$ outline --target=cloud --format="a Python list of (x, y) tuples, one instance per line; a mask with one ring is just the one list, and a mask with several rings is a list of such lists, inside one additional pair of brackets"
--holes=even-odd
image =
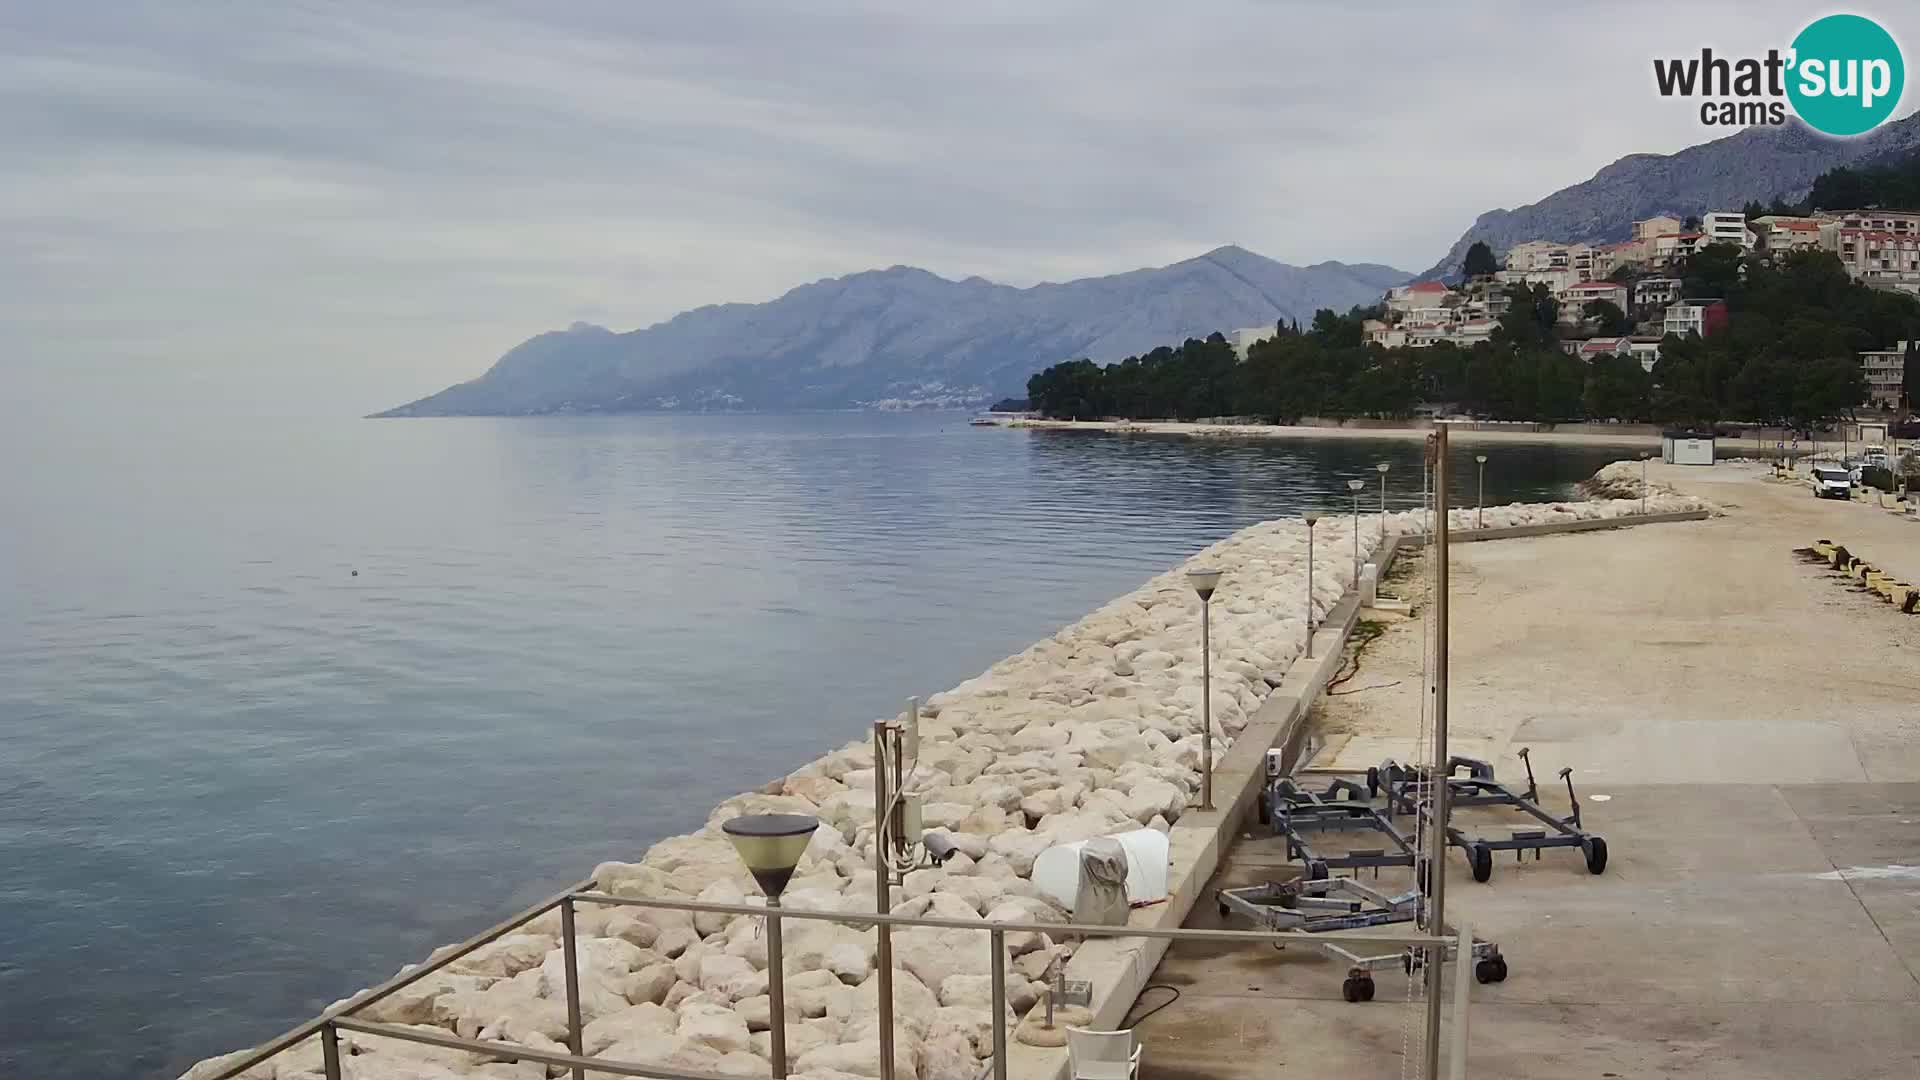
[(294, 391), (317, 408), (359, 410), (394, 403), (475, 373), (520, 338), (579, 317), (630, 328), (702, 303), (766, 299), (806, 280), (901, 262), (1022, 284), (1169, 262), (1228, 241), (1301, 264), (1330, 258), (1424, 267), (1483, 209), (1531, 201), (1629, 152), (1671, 151), (1703, 137), (1692, 115), (1651, 94), (1648, 61), (1654, 48), (1759, 48), (1784, 38), (1803, 18), (1789, 5), (1547, 7), (1240, 3), (698, 4), (565, 3), (408, 4), (350, 0), (332, 4), (52, 4), (0, 14), (0, 229), (0, 318), (9, 328), (4, 365), (44, 380), (87, 373), (270, 398)]

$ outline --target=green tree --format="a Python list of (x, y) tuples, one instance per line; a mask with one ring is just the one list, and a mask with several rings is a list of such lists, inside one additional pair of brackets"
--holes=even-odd
[(1607, 354), (1593, 359), (1587, 370), (1582, 402), (1585, 416), (1596, 419), (1644, 420), (1651, 416), (1651, 377), (1644, 369), (1639, 359), (1629, 356)]
[(1463, 263), (1463, 272), (1468, 279), (1490, 276), (1500, 268), (1489, 246), (1484, 241), (1475, 241), (1466, 252)]
[(1632, 332), (1633, 322), (1618, 305), (1607, 299), (1596, 299), (1586, 303), (1583, 309), (1583, 317), (1596, 320), (1598, 335), (1615, 337), (1624, 336)]
[(1741, 246), (1729, 243), (1714, 243), (1698, 250), (1687, 261), (1683, 276), (1685, 295), (1692, 297), (1727, 297), (1741, 281), (1747, 261)]
[(1699, 215), (1695, 214), (1684, 217), (1681, 228), (1683, 232), (1699, 232), (1702, 223)]
[(1510, 285), (1507, 294), (1510, 303), (1500, 319), (1496, 337), (1498, 342), (1518, 350), (1557, 345), (1558, 301), (1543, 283), (1530, 286)]
[(1767, 215), (1767, 209), (1757, 200), (1750, 200), (1745, 203), (1742, 212), (1744, 217), (1750, 224), (1754, 219)]
[(1920, 334), (1907, 340), (1903, 358), (1902, 407), (1910, 409), (1916, 392), (1920, 392)]

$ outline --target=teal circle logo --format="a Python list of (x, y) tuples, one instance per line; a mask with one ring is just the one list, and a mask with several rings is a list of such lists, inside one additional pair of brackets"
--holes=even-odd
[(1869, 131), (1889, 117), (1901, 99), (1904, 87), (1904, 65), (1898, 45), (1884, 28), (1871, 19), (1851, 14), (1835, 14), (1818, 19), (1799, 32), (1792, 44), (1793, 58), (1786, 92), (1797, 115), (1812, 128), (1834, 136), (1850, 136)]

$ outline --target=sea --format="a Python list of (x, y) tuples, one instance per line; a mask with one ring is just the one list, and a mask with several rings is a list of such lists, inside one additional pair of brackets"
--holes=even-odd
[[(1365, 480), (1361, 510), (1377, 509), (1381, 460), (1393, 508), (1419, 503), (1421, 443), (1400, 438), (1251, 441), (972, 427), (956, 412), (421, 420), (320, 419), (99, 426), (82, 437), (3, 435), (0, 541), (0, 1077), (170, 1078), (197, 1059), (257, 1042), (614, 859), (634, 860), (657, 838), (698, 827), (716, 801), (764, 783), (863, 733), (872, 720), (971, 676), (1244, 525), (1310, 508), (1351, 513), (1346, 480)], [(1453, 497), (1468, 506), (1479, 494), (1471, 452), (1484, 452), (1487, 502), (1556, 499), (1623, 449), (1500, 443), (1461, 453)]]

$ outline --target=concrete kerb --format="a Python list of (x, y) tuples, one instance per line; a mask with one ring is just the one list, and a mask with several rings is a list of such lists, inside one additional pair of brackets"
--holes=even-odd
[[(1358, 593), (1350, 588), (1314, 633), (1314, 659), (1297, 659), (1214, 767), (1215, 811), (1188, 810), (1169, 831), (1168, 896), (1166, 902), (1132, 911), (1128, 925), (1146, 928), (1176, 928), (1183, 925), (1255, 800), (1263, 778), (1266, 750), (1284, 746), (1296, 752), (1304, 735), (1307, 712), (1342, 663), (1344, 645), (1361, 612)], [(1169, 947), (1166, 939), (1114, 938), (1084, 941), (1066, 967), (1066, 977), (1093, 984), (1091, 1028), (1117, 1030)], [(1007, 1076), (1021, 1080), (1058, 1080), (1066, 1075), (1067, 1057), (1063, 1048), (1034, 1046), (1009, 1039)], [(1375, 548), (1371, 556), (1383, 578), (1404, 536), (1391, 536)]]
[[(1630, 516), (1615, 518), (1479, 529), (1455, 529), (1449, 535), (1450, 543), (1469, 543), (1502, 539), (1534, 537), (1555, 534), (1630, 527), (1640, 525), (1708, 520), (1712, 513), (1705, 509)], [(1424, 535), (1414, 534), (1410, 542), (1423, 543)]]

